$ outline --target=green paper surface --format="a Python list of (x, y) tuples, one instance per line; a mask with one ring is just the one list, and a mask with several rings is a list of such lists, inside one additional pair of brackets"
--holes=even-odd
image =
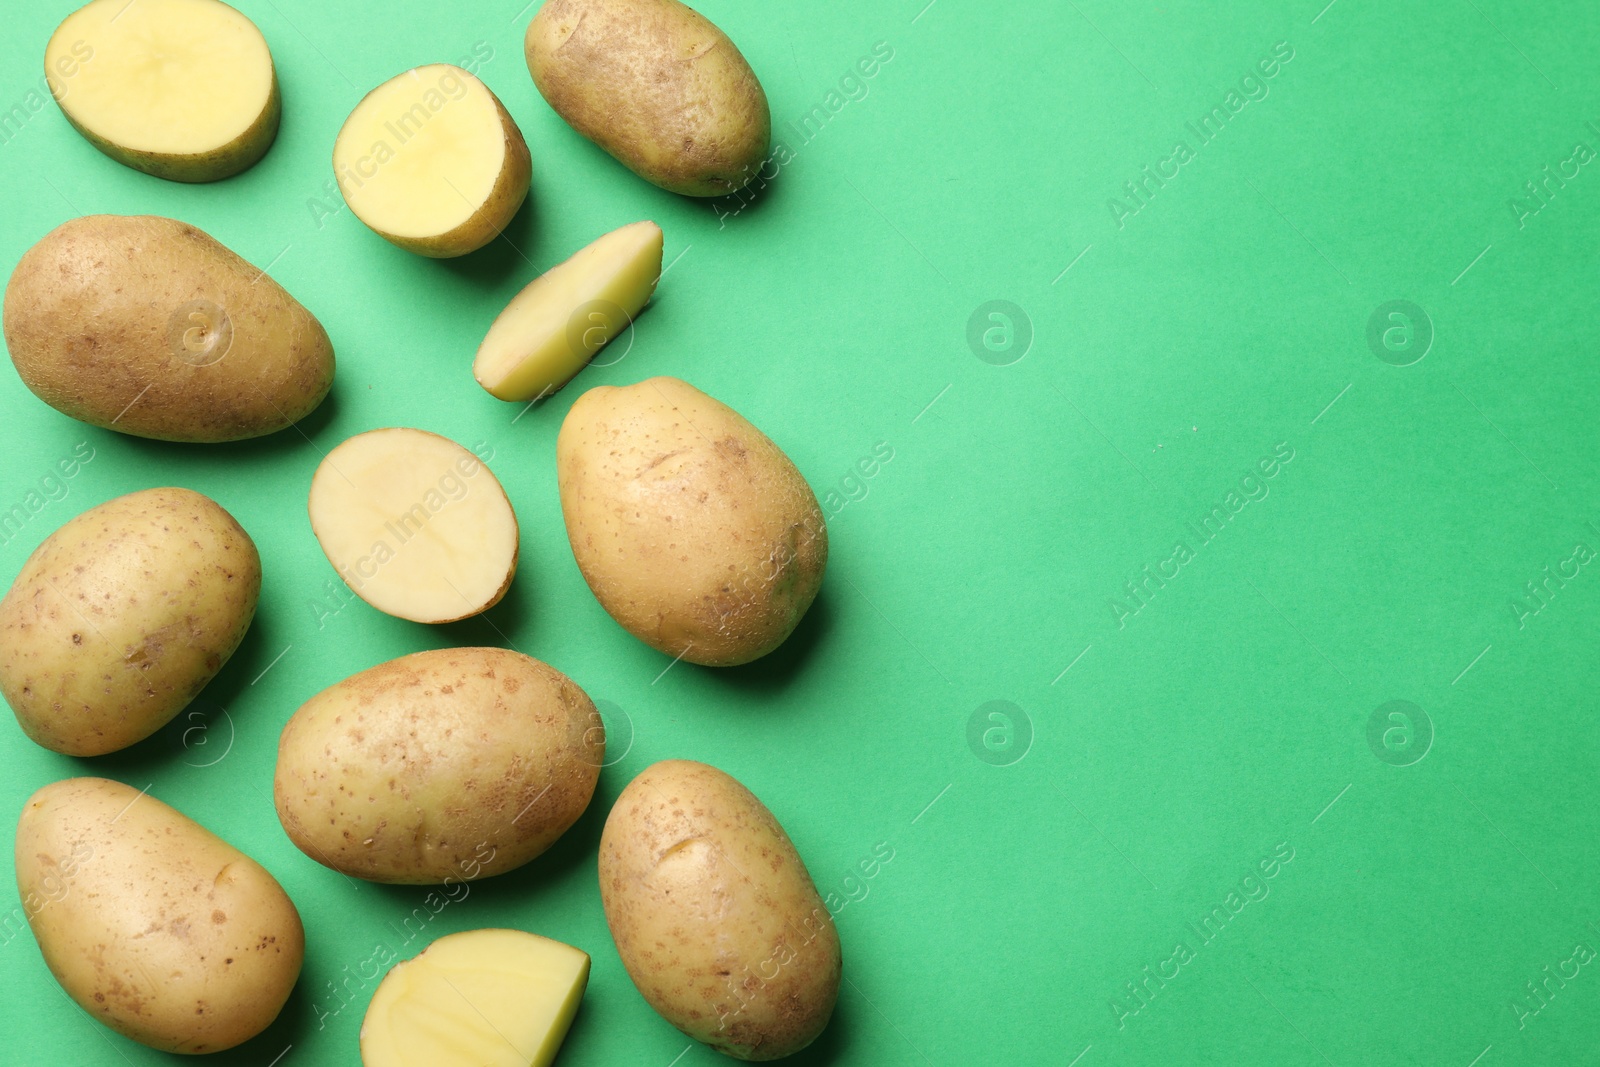
[[(239, 0), (272, 44), (284, 96), (282, 133), (259, 166), (214, 186), (166, 184), (103, 158), (38, 93), (44, 42), (71, 4), (16, 4), (0, 48), (0, 265), (79, 213), (166, 214), (200, 226), (274, 277), (322, 319), (339, 353), (334, 395), (299, 427), (255, 443), (206, 447), (144, 442), (72, 422), (0, 372), (0, 513), (22, 504), (27, 520), (0, 542), (0, 580), (70, 516), (136, 488), (180, 484), (214, 496), (253, 534), (266, 568), (261, 610), (243, 647), (191, 709), (146, 743), (98, 760), (56, 756), (0, 721), (0, 856), (29, 793), (70, 774), (113, 776), (178, 807), (266, 865), (299, 905), (309, 942), (301, 983), (275, 1026), (218, 1064), (351, 1064), (380, 949), (409, 957), (438, 934), (485, 926), (517, 926), (579, 946), (594, 957), (588, 992), (558, 1063), (694, 1067), (724, 1062), (653, 1014), (624, 973), (600, 912), (595, 851), (607, 809), (631, 776), (660, 758), (702, 759), (738, 777), (780, 818), (837, 916), (847, 978), (832, 1025), (797, 1065), (1564, 1064), (1590, 1063), (1600, 1027), (1600, 920), (1594, 792), (1600, 570), (1585, 560), (1600, 543), (1594, 248), (1600, 239), (1600, 10), (1574, 0), (1530, 6), (1507, 0), (1176, 3), (927, 1), (697, 4), (738, 43), (767, 88), (783, 162), (756, 202), (687, 200), (652, 188), (566, 127), (534, 91), (520, 49), (533, 4)], [(435, 911), (426, 889), (350, 882), (303, 856), (281, 831), (270, 798), (278, 731), (303, 700), (355, 671), (420, 648), (506, 643), (557, 666), (603, 704), (613, 756), (586, 816), (546, 856)], [(741, 412), (788, 451), (830, 513), (831, 564), (820, 598), (788, 644), (751, 667), (720, 671), (673, 663), (617, 628), (583, 584), (562, 531), (553, 450), (561, 418), (585, 387), (680, 376)], [(308, 528), (305, 497), (319, 457), (349, 435), (390, 424), (421, 427), (488, 450), (522, 522), (521, 568), (508, 598), (481, 619), (429, 629), (350, 603)], [(329, 163), (334, 136), (361, 94), (408, 66), (471, 59), (523, 129), (535, 161), (530, 201), (501, 241), (461, 261), (432, 262), (390, 247), (340, 207)], [(664, 227), (668, 267), (651, 310), (568, 389), (530, 410), (493, 400), (472, 381), (470, 359), (494, 315), (531, 278), (603, 232), (644, 217)], [(49, 976), (10, 887), (0, 894), (0, 1063), (34, 1065), (168, 1062), (88, 1020)], [(82, 444), (94, 457), (65, 483), (43, 480)]]

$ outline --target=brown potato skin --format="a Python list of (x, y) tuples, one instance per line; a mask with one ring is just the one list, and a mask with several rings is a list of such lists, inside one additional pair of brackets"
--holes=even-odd
[(683, 1033), (730, 1056), (751, 1062), (778, 1059), (804, 1049), (823, 1031), (832, 1015), (842, 976), (842, 955), (836, 927), (794, 846), (770, 811), (735, 779), (716, 768), (692, 761), (668, 760), (647, 768), (621, 793), (608, 818), (600, 843), (599, 876), (604, 912), (625, 969), (649, 1004)]
[(266, 107), (256, 121), (236, 139), (207, 153), (176, 155), (131, 149), (102, 138), (80, 123), (65, 105), (60, 105), (64, 117), (91, 145), (110, 158), (128, 167), (162, 179), (183, 183), (210, 183), (236, 175), (257, 164), (275, 142), (281, 119), (281, 98), (277, 76), (274, 66), (270, 97)]
[(604, 731), (597, 710), (582, 689), (555, 668), (513, 651), (495, 648), (459, 648), (421, 652), (383, 663), (345, 679), (312, 698), (290, 719), (281, 736), (274, 782), (275, 806), (286, 833), (307, 856), (346, 875), (393, 884), (464, 882), (513, 870), (546, 851), (587, 809), (604, 760)]
[[(221, 442), (257, 437), (284, 429), (315, 409), (331, 389), (335, 368), (333, 347), (318, 320), (270, 277), (194, 226), (164, 217), (99, 215), (70, 220), (46, 236), (23, 255), (5, 290), (3, 325), (10, 356), (23, 382), (40, 399), (75, 419), (135, 436), (182, 442)], [(203, 346), (221, 335), (181, 331), (220, 320), (209, 311), (190, 318), (185, 311), (198, 303), (223, 312), (232, 331), (229, 346), (212, 363)], [(185, 338), (202, 338), (200, 354), (184, 358)]]
[(40, 788), (24, 805), (15, 836), (15, 865), (22, 906), (45, 961), (58, 983), (91, 1018), (138, 1042), (163, 1051), (194, 1054), (230, 1049), (263, 1031), (278, 1016), (298, 978), (304, 955), (304, 929), (294, 904), (268, 871), (185, 815), (121, 782), (82, 776)]
[(258, 550), (247, 533), (226, 510), (204, 495), (183, 488), (159, 488), (133, 493), (99, 505), (64, 524), (31, 554), (0, 604), (0, 690), (27, 736), (47, 749), (75, 756), (97, 756), (130, 746), (164, 726), (198, 695), (238, 648), (254, 617), (263, 578)]
[(773, 651), (792, 633), (820, 589), (828, 554), (827, 528), (814, 493), (782, 449), (732, 409), (676, 378), (660, 377), (629, 386), (591, 388), (570, 408), (557, 441), (558, 480), (563, 514), (574, 557), (588, 585), (607, 612), (635, 637), (668, 655), (706, 666), (731, 666), (749, 662)]
[(698, 197), (722, 196), (741, 189), (758, 174), (772, 141), (770, 109), (762, 86), (738, 48), (714, 24), (678, 0), (547, 0), (529, 26), (525, 39), (526, 59), (535, 84), (550, 106), (572, 127), (647, 181), (673, 192)]

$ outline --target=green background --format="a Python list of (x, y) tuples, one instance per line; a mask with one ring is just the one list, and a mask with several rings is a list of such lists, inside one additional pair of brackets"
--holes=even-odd
[[(264, 599), (250, 637), (191, 712), (131, 751), (87, 761), (52, 755), (0, 724), (0, 813), (53, 779), (87, 772), (145, 787), (262, 861), (297, 901), (309, 935), (303, 979), (278, 1024), (219, 1063), (353, 1064), (369, 981), (343, 1010), (330, 990), (384, 945), (407, 957), (436, 934), (489, 925), (516, 925), (583, 947), (595, 964), (563, 1065), (721, 1063), (652, 1014), (622, 971), (599, 909), (594, 855), (605, 812), (631, 776), (662, 757), (704, 759), (744, 781), (782, 820), (837, 913), (847, 976), (832, 1026), (798, 1064), (1572, 1064), (1600, 1038), (1600, 973), (1564, 961), (1600, 942), (1594, 781), (1600, 577), (1589, 565), (1519, 612), (1516, 598), (1600, 535), (1594, 284), (1600, 166), (1525, 190), (1600, 136), (1600, 12), (1579, 1), (1191, 1), (700, 3), (751, 59), (791, 156), (755, 206), (681, 199), (648, 186), (568, 129), (534, 92), (519, 50), (529, 11), (511, 3), (240, 1), (273, 46), (286, 107), (279, 142), (254, 170), (211, 187), (169, 185), (99, 156), (48, 103), (0, 143), (0, 263), (78, 213), (160, 213), (195, 223), (270, 273), (321, 318), (339, 352), (335, 394), (297, 429), (242, 446), (188, 447), (140, 441), (73, 423), (0, 374), (0, 511), (19, 501), (82, 441), (95, 457), (0, 550), (7, 582), (39, 540), (81, 510), (134, 489), (179, 483), (214, 496), (250, 530), (265, 557)], [(558, 666), (605, 704), (613, 755), (588, 813), (547, 856), (444, 907), (409, 944), (395, 931), (428, 891), (349, 882), (302, 856), (279, 829), (269, 797), (277, 734), (301, 701), (356, 670), (424, 647), (506, 643)], [(563, 413), (585, 386), (678, 375), (733, 406), (783, 445), (830, 508), (832, 557), (821, 597), (790, 642), (762, 663), (724, 672), (671, 663), (615, 627), (584, 586), (561, 530), (553, 447)], [(330, 616), (316, 606), (335, 576), (310, 533), (304, 499), (319, 456), (352, 433), (407, 424), (486, 446), (523, 524), (522, 567), (509, 598), (481, 620), (428, 629), (353, 604)], [(501, 242), (460, 262), (430, 262), (386, 245), (325, 196), (333, 137), (362, 92), (411, 65), (467, 58), (480, 41), (493, 55), (479, 70), (523, 128), (535, 159), (531, 200)], [(647, 216), (664, 226), (669, 269), (625, 356), (524, 414), (476, 387), (468, 364), (491, 318), (528, 279), (608, 229)], [(0, 954), (4, 1063), (154, 1063), (167, 1059), (92, 1024), (50, 979), (8, 889)], [(0, 42), (0, 107), (27, 100), (48, 35), (71, 4), (16, 4)], [(1182, 141), (1193, 156), (1140, 205), (1122, 190)], [(1262, 85), (1218, 137), (1204, 146), (1186, 124)], [(828, 95), (882, 41), (894, 55), (851, 100)], [(1416, 311), (1373, 346), (1368, 321), (1394, 299)], [(820, 105), (829, 119), (807, 140), (787, 128)], [(1227, 920), (1208, 944), (1192, 928), (1217, 906)], [(1208, 543), (1194, 530), (1216, 505), (1228, 519)], [(1277, 46), (1293, 59), (1240, 88)], [(857, 464), (883, 445), (894, 457), (864, 479)], [(1274, 449), (1293, 458), (1241, 483)]]

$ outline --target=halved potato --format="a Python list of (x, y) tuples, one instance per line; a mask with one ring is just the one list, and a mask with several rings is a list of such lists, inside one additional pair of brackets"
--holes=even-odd
[(434, 64), (412, 69), (377, 87), (358, 104), (338, 134), (332, 158), (342, 195), (356, 216), (383, 238), (409, 251), (439, 259), (460, 256), (485, 246), (505, 228), (526, 198), (531, 174), (531, 160), (522, 134), (495, 94), (470, 73), (450, 64)]
[(491, 394), (506, 401), (527, 401), (557, 392), (585, 366), (599, 350), (630, 324), (651, 298), (661, 273), (664, 234), (654, 222), (642, 221), (608, 233), (529, 283), (495, 320), (480, 347), (474, 365), (474, 377)]
[(271, 54), (261, 32), (246, 16), (218, 0), (95, 0), (64, 19), (48, 43), (44, 65), (51, 90), (68, 121), (99, 150), (125, 165), (161, 178), (185, 182), (208, 182), (234, 175), (256, 163), (273, 143), (279, 127), (280, 97)]
[(518, 524), (500, 483), (477, 456), (446, 438), (420, 429), (391, 428), (369, 431), (346, 440), (326, 456), (313, 477), (308, 505), (313, 532), (335, 569), (356, 594), (382, 612), (419, 623), (453, 622), (482, 612), (499, 602), (514, 577), (518, 555)]
[(584, 994), (590, 970), (590, 956), (569, 945), (519, 930), (481, 929), (447, 935), (432, 942), (422, 953), (391, 968), (374, 994), (361, 1024), (360, 1048), (363, 1067), (548, 1067), (559, 1050)]

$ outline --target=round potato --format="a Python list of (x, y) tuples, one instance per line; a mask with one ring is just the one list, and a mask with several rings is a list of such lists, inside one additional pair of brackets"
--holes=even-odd
[(402, 884), (436, 884), (496, 875), (525, 864), (549, 848), (587, 809), (604, 759), (605, 731), (594, 705), (579, 687), (559, 671), (522, 654), (498, 648), (458, 648), (415, 653), (365, 670), (313, 696), (288, 722), (280, 740), (274, 786), (276, 809), (287, 834), (306, 855), (342, 873), (374, 881)]
[(262, 436), (285, 428), (316, 409), (331, 388), (335, 367), (333, 348), (320, 323), (270, 277), (197, 228), (167, 217), (98, 215), (67, 221), (23, 255), (6, 288), (3, 317), (5, 341), (22, 382), (39, 398), (74, 419), (135, 436), (185, 442), (220, 442)]
[(837, 930), (793, 844), (767, 808), (737, 781), (715, 767), (672, 759), (647, 768), (621, 793), (606, 823), (600, 844), (599, 879), (605, 916), (627, 973), (652, 1007), (685, 1034), (739, 1060), (770, 1060), (787, 1056), (809, 1045), (825, 1029), (835, 1005), (843, 970)]
[(15, 836), (15, 866), (22, 905), (47, 966), (69, 996), (91, 1017), (131, 1039), (166, 1052), (208, 1053), (236, 1046), (261, 1032), (277, 1017), (298, 978), (304, 954), (304, 929), (293, 903), (270, 874), (251, 859), (171, 807), (120, 782), (86, 777), (64, 780), (40, 789), (25, 804)]
[(256, 545), (227, 511), (206, 496), (183, 488), (158, 488), (120, 497), (87, 511), (60, 527), (29, 557), (0, 605), (0, 689), (25, 733), (40, 745), (69, 755), (94, 756), (122, 749), (154, 733), (185, 708), (236, 651), (254, 616), (263, 575)]
[(794, 629), (820, 589), (828, 552), (827, 530), (816, 497), (786, 454), (738, 413), (676, 378), (655, 378), (627, 387), (598, 387), (588, 391), (571, 407), (557, 439), (558, 479), (565, 523), (576, 562), (602, 607), (631, 634), (668, 655), (709, 666), (741, 665), (773, 651)]
[(771, 142), (771, 120), (767, 97), (744, 56), (719, 28), (679, 0), (547, 0), (529, 26), (525, 39), (526, 59), (535, 84), (550, 106), (572, 127), (647, 181), (676, 193), (705, 197), (729, 194), (746, 186), (761, 169)]

